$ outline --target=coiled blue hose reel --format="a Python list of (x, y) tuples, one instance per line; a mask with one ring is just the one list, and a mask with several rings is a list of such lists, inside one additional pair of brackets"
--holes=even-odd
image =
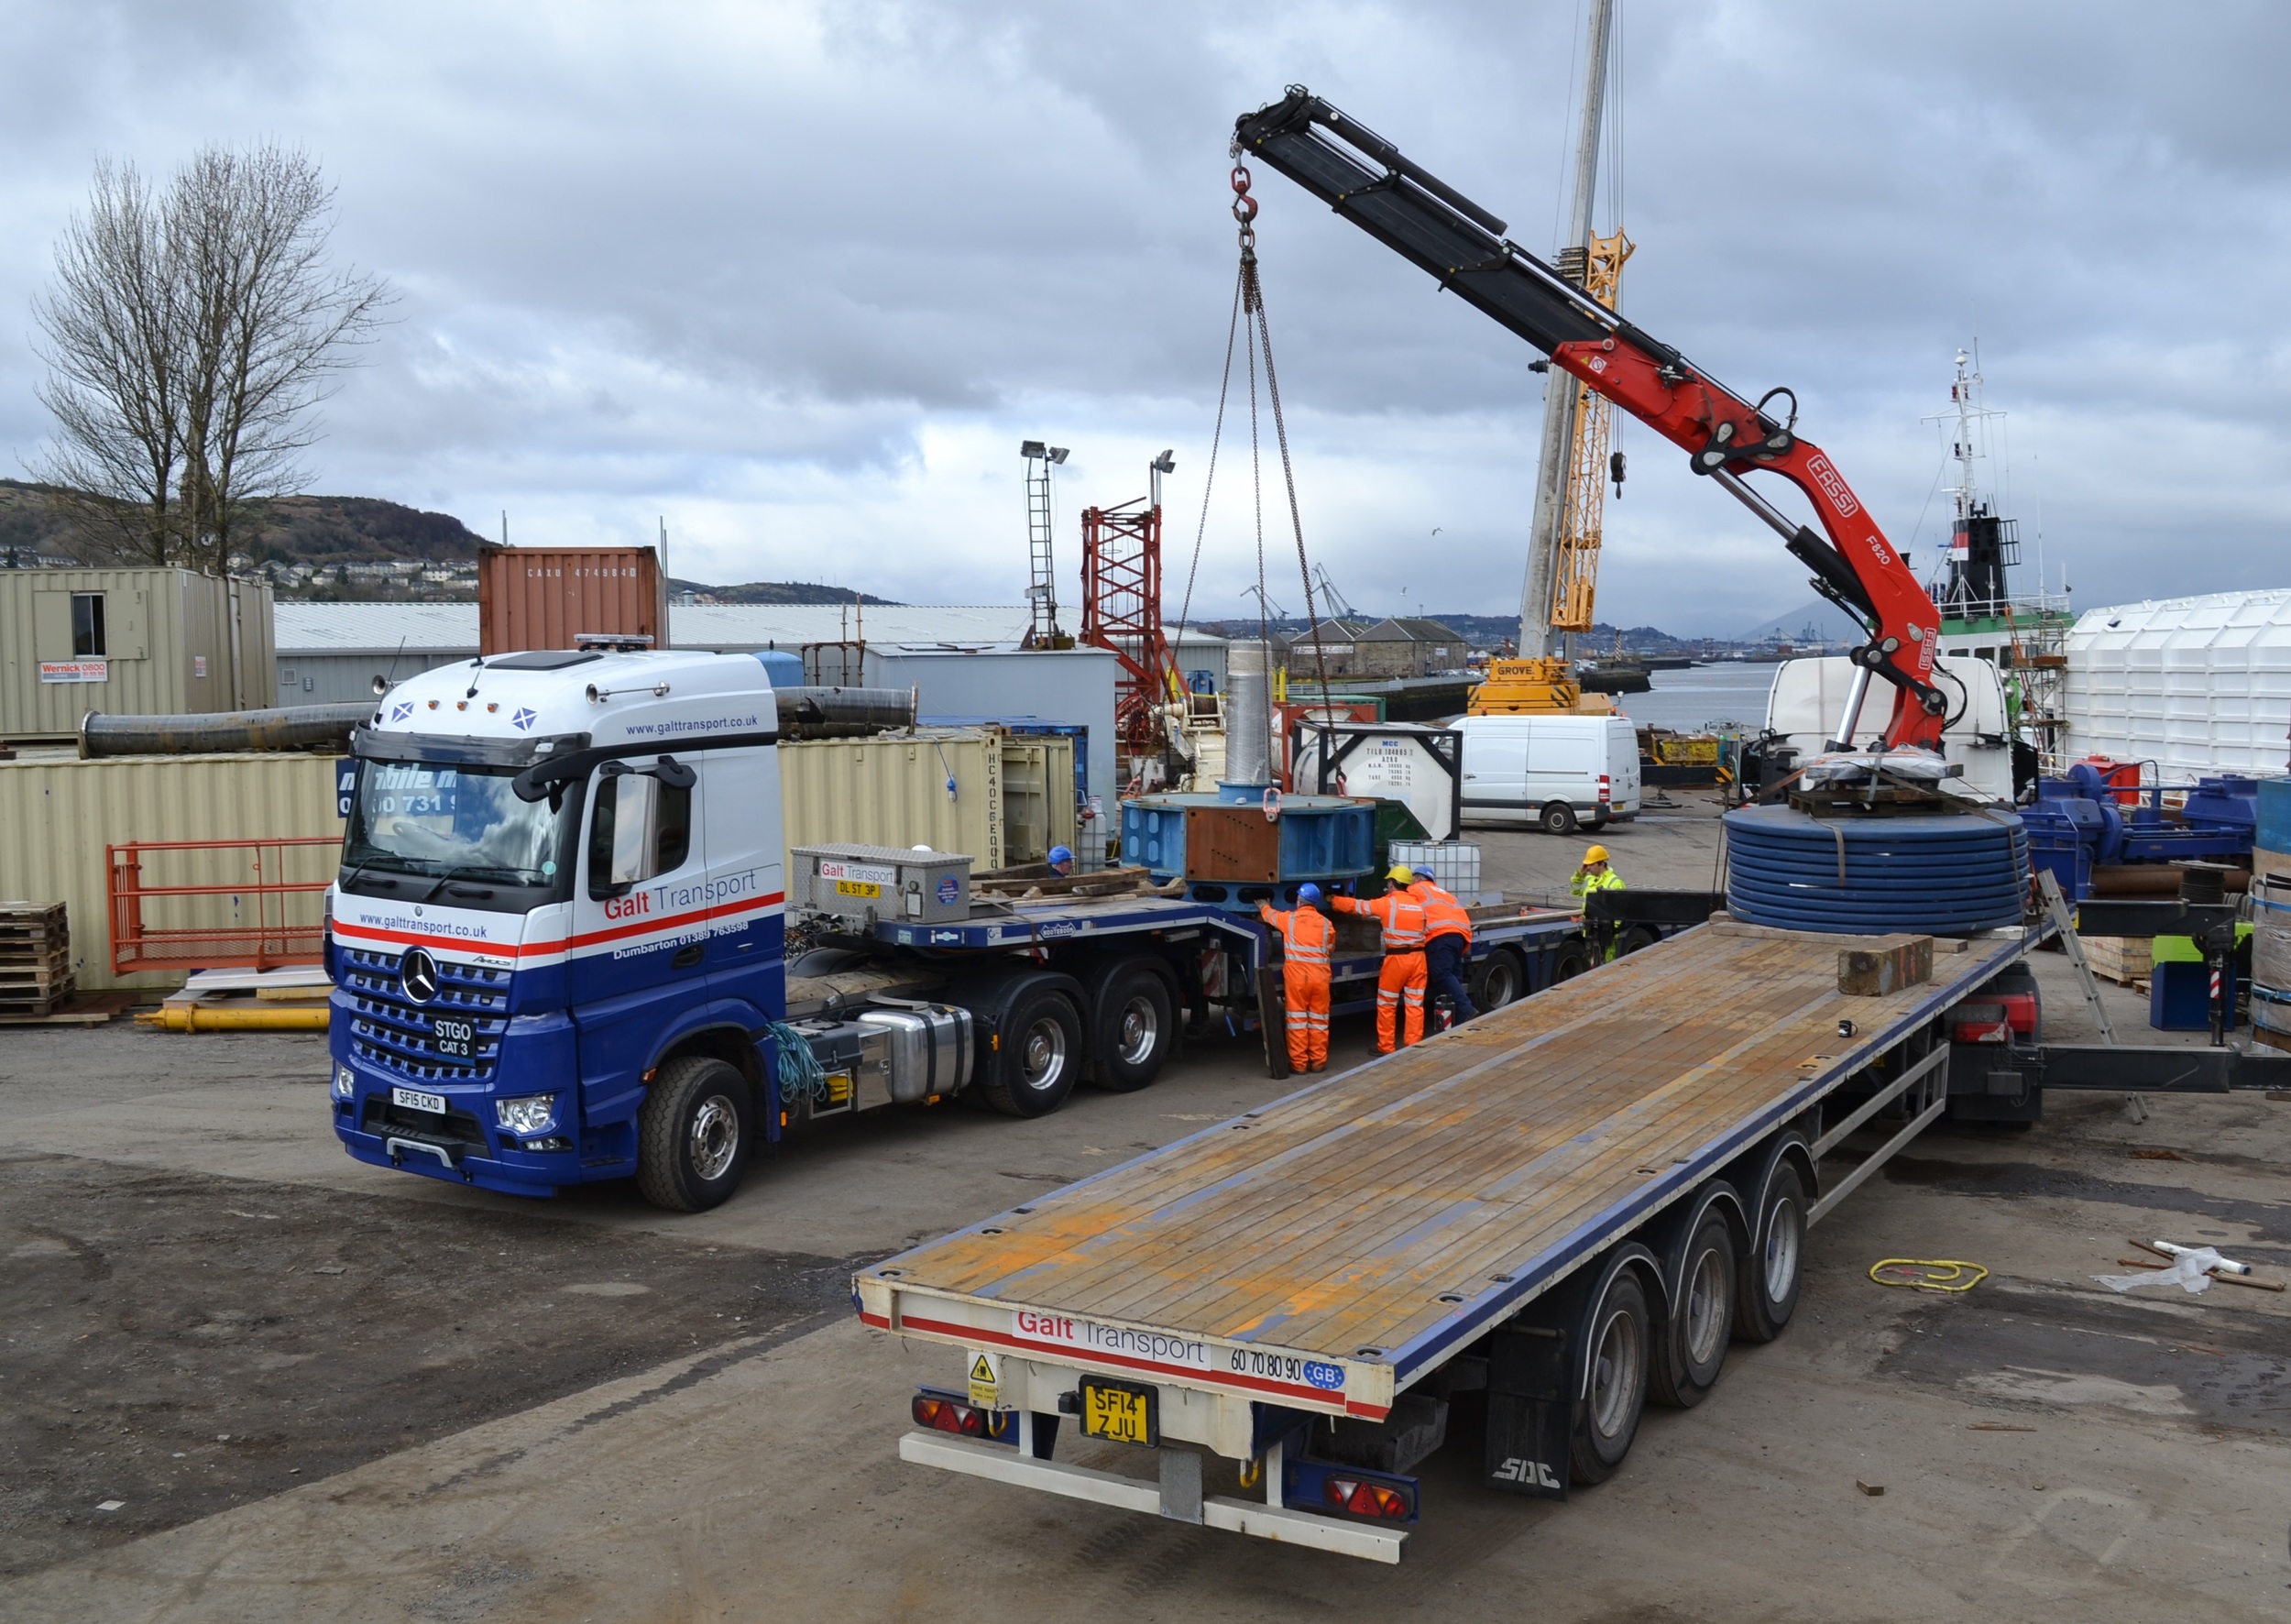
[(1777, 927), (1825, 933), (1960, 935), (2021, 924), (2030, 872), (2027, 838), (2020, 817), (1995, 807), (1964, 813), (1821, 820), (1786, 807), (1745, 807), (1724, 815), (1727, 846), (1727, 910), (1738, 921)]

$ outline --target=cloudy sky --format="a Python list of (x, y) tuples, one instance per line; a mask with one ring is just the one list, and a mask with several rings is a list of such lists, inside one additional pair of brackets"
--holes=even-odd
[[(1153, 453), (1178, 451), (1166, 497), (1175, 574), (1197, 529), (1234, 269), (1225, 148), (1234, 115), (1305, 82), (1508, 221), (1523, 246), (1553, 246), (1584, 0), (1274, 5), (814, 3), (323, 5), (278, 0), (16, 0), (0, 74), (0, 469), (20, 476), (45, 437), (28, 307), (99, 155), (164, 175), (201, 142), (274, 138), (307, 147), (339, 189), (339, 251), (398, 288), (397, 321), (328, 410), (310, 488), (438, 508), (519, 543), (643, 541), (665, 515), (674, 573), (701, 579), (820, 578), (911, 601), (1014, 602), (1025, 583), (1021, 437), (1072, 446), (1058, 491), (1060, 557), (1074, 594), (1080, 507), (1138, 496)], [(2081, 606), (2291, 578), (2291, 120), (2283, 116), (2291, 8), (2219, 0), (2190, 27), (2154, 5), (2044, 0), (1892, 5), (1620, 0), (1627, 312), (1739, 390), (1793, 386), (1805, 434), (1827, 446), (1898, 543), (1929, 564), (1946, 522), (1936, 429), (1957, 347), (1979, 341), (1990, 403), (2010, 412), (1990, 471), (2056, 587), (2065, 570)], [(1259, 240), (1310, 549), (1361, 609), (1502, 612), (1516, 606), (1541, 391), (1527, 348), (1274, 174), (1258, 172)], [(1601, 618), (1723, 635), (1806, 601), (1802, 569), (1665, 444), (1627, 430), (1633, 478), (1609, 513)], [(1245, 462), (1228, 444), (1201, 554), (1196, 612), (1233, 613), (1256, 569)], [(1277, 533), (1271, 596), (1300, 608), (1293, 558)]]

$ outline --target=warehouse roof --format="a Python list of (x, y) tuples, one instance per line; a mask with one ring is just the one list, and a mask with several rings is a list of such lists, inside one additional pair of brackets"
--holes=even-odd
[[(871, 644), (931, 646), (974, 649), (1015, 647), (1026, 632), (1030, 610), (1025, 606), (866, 606), (863, 610), (835, 605), (671, 605), (670, 635), (675, 646), (727, 650), (746, 650), (864, 640)], [(281, 602), (276, 606), (275, 645), (280, 657), (340, 654), (475, 653), (479, 642), (476, 604)], [(1183, 641), (1200, 645), (1215, 640), (1189, 631)]]

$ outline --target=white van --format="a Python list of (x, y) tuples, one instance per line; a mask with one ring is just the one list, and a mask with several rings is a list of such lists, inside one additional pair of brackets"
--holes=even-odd
[(1623, 716), (1466, 716), (1453, 724), (1463, 736), (1463, 821), (1468, 825), (1530, 826), (1561, 835), (1635, 817), (1639, 803), (1640, 774), (1635, 725)]
[[(1948, 697), (1951, 710), (1942, 741), (1946, 760), (1961, 766), (1963, 784), (2008, 805), (2014, 800), (2013, 763), (2006, 699), (2001, 675), (1995, 664), (1977, 657), (1944, 655), (1938, 661), (1937, 685)], [(1765, 727), (1770, 739), (1794, 748), (1800, 764), (1823, 752), (1842, 711), (1855, 668), (1843, 657), (1790, 659), (1778, 665), (1770, 689)], [(1891, 713), (1894, 690), (1889, 683), (1871, 682), (1857, 731), (1862, 742), (1881, 732)]]

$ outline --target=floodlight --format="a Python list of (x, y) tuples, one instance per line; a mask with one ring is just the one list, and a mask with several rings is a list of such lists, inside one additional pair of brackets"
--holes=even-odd
[(1149, 467), (1156, 472), (1166, 474), (1174, 472), (1174, 448), (1164, 451), (1149, 464)]
[(1067, 459), (1069, 454), (1068, 448), (1058, 447), (1048, 447), (1047, 452), (1048, 460), (1055, 465), (1062, 465)]
[(1029, 440), (1022, 442), (1021, 451), (1022, 458), (1030, 460), (1045, 456), (1047, 449), (1043, 442), (1036, 440)]

